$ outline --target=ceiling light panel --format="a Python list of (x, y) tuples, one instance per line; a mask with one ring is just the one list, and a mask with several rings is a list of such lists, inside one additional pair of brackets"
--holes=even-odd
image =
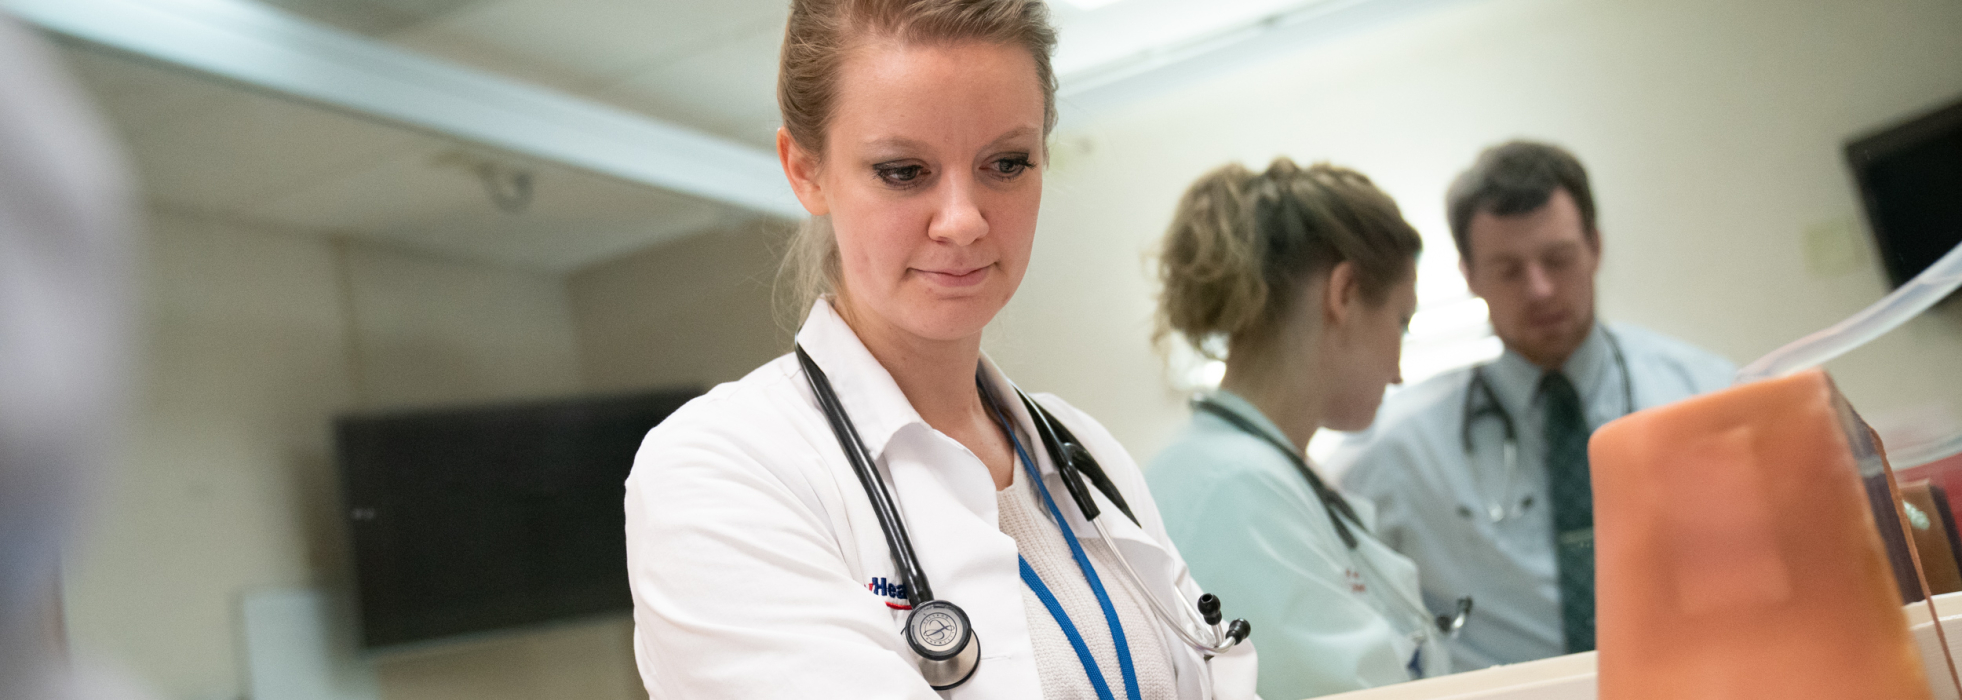
[[(1071, 75), (1104, 70), (1130, 61), (1149, 60), (1154, 53), (1168, 51), (1196, 41), (1259, 23), (1266, 18), (1296, 12), (1315, 5), (1331, 4), (1342, 0), (1209, 0), (1200, 3), (1187, 0), (1068, 0), (1076, 11), (1057, 12), (1059, 44), (1053, 61), (1057, 72), (1067, 83)], [(1086, 7), (1085, 3), (1103, 3), (1095, 7)]]
[[(425, 48), (425, 34), (465, 37), (479, 45), (582, 78), (587, 87), (602, 87), (717, 46), (765, 27), (781, 33), (789, 5), (781, 0), (720, 0), (712, 3), (693, 0), (486, 0), (392, 39), (410, 46)], [(444, 57), (469, 61), (467, 55)]]

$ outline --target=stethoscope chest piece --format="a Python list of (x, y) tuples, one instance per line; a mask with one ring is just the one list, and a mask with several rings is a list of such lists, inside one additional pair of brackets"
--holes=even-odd
[(933, 600), (920, 604), (908, 615), (905, 626), (905, 636), (909, 645), (921, 658), (919, 666), (924, 677), (936, 691), (958, 686), (969, 678), (978, 666), (980, 644), (964, 611), (952, 602)]

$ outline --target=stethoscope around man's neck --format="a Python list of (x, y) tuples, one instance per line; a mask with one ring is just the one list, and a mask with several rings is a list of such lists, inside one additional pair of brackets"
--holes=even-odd
[[(1511, 497), (1518, 471), (1518, 452), (1519, 436), (1515, 420), (1499, 399), (1484, 371), (1486, 365), (1482, 364), (1472, 368), (1464, 405), (1464, 415), (1461, 425), (1461, 443), (1468, 459), (1475, 454), (1473, 428), (1479, 420), (1489, 417), (1498, 417), (1503, 429), (1502, 458), (1506, 468), (1503, 489), (1496, 499), (1487, 495), (1485, 506), (1488, 519), (1495, 524), (1520, 515), (1531, 505), (1530, 497), (1514, 507), (1508, 508), (1505, 503)], [(1632, 376), (1621, 346), (1614, 334), (1602, 325), (1601, 330), (1608, 344), (1620, 375), (1623, 398), (1623, 415), (1633, 413), (1636, 408), (1632, 385)], [(1471, 518), (1470, 509), (1461, 507), (1461, 514)]]
[[(872, 505), (901, 578), (911, 609), (902, 630), (909, 647), (920, 657), (919, 670), (934, 690), (946, 690), (968, 681), (978, 667), (980, 644), (969, 619), (957, 604), (935, 598), (891, 496), (871, 456), (823, 372), (800, 345), (794, 350), (820, 407)], [(1017, 388), (1016, 393), (1029, 413), (1046, 450), (1084, 519), (1092, 523), (1123, 571), (1157, 616), (1191, 647), (1208, 654), (1220, 654), (1246, 639), (1252, 626), (1238, 618), (1222, 629), (1218, 598), (1204, 593), (1186, 614), (1196, 612), (1201, 632), (1196, 633), (1160, 601), (1134, 570), (1100, 519), (1101, 511), (1083, 482), (1087, 480), (1133, 521), (1137, 522), (1124, 499), (1089, 452), (1048, 412)], [(984, 399), (1001, 416), (1001, 409), (983, 382), (978, 382)]]

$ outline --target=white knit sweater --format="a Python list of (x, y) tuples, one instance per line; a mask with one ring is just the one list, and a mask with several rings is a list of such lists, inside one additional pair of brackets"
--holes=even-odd
[[(1110, 628), (1097, 600), (1054, 519), (1018, 464), (1011, 485), (997, 492), (1000, 531), (1014, 538), (1021, 554), (1059, 602), (1095, 658), (1114, 697), (1124, 700), (1126, 691)], [(1139, 686), (1141, 700), (1174, 700), (1177, 693), (1172, 663), (1158, 633), (1156, 621), (1121, 570), (1108, 546), (1099, 538), (1080, 540), (1113, 604), (1127, 640)], [(1024, 605), (1045, 700), (1094, 700), (1097, 696), (1078, 657), (1061, 628), (1031, 588), (1023, 586)], [(1066, 493), (1051, 495), (1066, 500)], [(1058, 507), (1072, 507), (1065, 500)]]

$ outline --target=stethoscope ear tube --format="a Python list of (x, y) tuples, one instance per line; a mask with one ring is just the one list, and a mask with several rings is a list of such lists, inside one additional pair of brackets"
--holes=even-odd
[[(1500, 498), (1495, 501), (1487, 497), (1484, 511), (1494, 525), (1519, 514), (1532, 502), (1530, 496), (1515, 508), (1508, 504), (1517, 474), (1519, 434), (1512, 414), (1500, 400), (1484, 371), (1490, 362), (1471, 367), (1464, 400), (1460, 428), (1460, 438), (1463, 450), (1468, 458), (1474, 454), (1473, 425), (1487, 417), (1497, 417), (1502, 427), (1502, 461), (1504, 465), (1505, 480)], [(1636, 404), (1631, 372), (1621, 344), (1613, 332), (1602, 325), (1601, 329), (1620, 375), (1623, 402), (1622, 416), (1635, 412)], [(1468, 506), (1461, 506), (1460, 513), (1471, 518), (1472, 509)]]
[(1106, 497), (1135, 524), (1140, 524), (1126, 501), (1086, 448), (1065, 427), (1029, 396), (1017, 388), (1016, 393), (1035, 424), (1051, 460), (1065, 477), (1066, 487), (1083, 510), (1086, 520), (1094, 520), (1101, 511), (1092, 498), (1079, 482), (1085, 478)]
[(800, 345), (794, 349), (820, 406), (856, 475), (869, 496), (900, 574), (907, 588), (908, 603), (916, 607), (933, 599), (930, 585), (918, 563), (904, 524), (883, 481), (876, 474), (867, 449), (849, 421), (826, 376)]
[(1137, 520), (1106, 475), (1086, 448), (1064, 436), (1064, 431), (1039, 404), (1017, 387), (1016, 392), (1035, 424), (1042, 440), (1067, 489), (1078, 502), (1085, 519), (1091, 523), (1127, 576), (1132, 580), (1155, 614), (1189, 645), (1209, 654), (1223, 653), (1250, 635), (1251, 624), (1242, 619), (1233, 620), (1225, 631), (1218, 629), (1219, 602), (1216, 596), (1203, 594), (1194, 609), (1213, 632), (1215, 639), (1200, 639), (1145, 586), (1143, 579), (1131, 566), (1100, 517), (1100, 510), (1081, 481), (1087, 474), (1136, 525)]
[[(1139, 592), (1158, 617), (1165, 623), (1185, 642), (1194, 648), (1213, 655), (1223, 653), (1244, 640), (1251, 630), (1251, 625), (1242, 619), (1233, 620), (1225, 631), (1220, 630), (1217, 620), (1218, 598), (1209, 594), (1203, 594), (1192, 612), (1198, 613), (1206, 628), (1210, 628), (1215, 638), (1211, 640), (1203, 639), (1192, 633), (1175, 613), (1165, 607), (1156, 595), (1145, 586), (1142, 579), (1114, 543), (1114, 539), (1101, 519), (1090, 521), (1113, 554), (1121, 568), (1131, 580), (1137, 584)], [(1209, 615), (1205, 612), (1209, 609), (1213, 612)]]
[(955, 603), (934, 599), (925, 573), (919, 565), (908, 534), (882, 478), (877, 475), (869, 453), (822, 371), (799, 344), (794, 350), (820, 408), (872, 504), (899, 573), (904, 582), (910, 607), (904, 627), (904, 636), (910, 648), (920, 657), (918, 666), (924, 680), (935, 690), (947, 690), (968, 681), (977, 669), (980, 656), (980, 642), (965, 612)]
[(1064, 486), (1079, 508), (1084, 519), (1094, 521), (1101, 513), (1100, 509), (1084, 487), (1081, 474), (1077, 468), (1077, 453), (1088, 454), (1080, 445), (1062, 440), (1048, 420), (1047, 415), (1025, 394), (1017, 390), (1017, 394), (1028, 410), (1040, 433), (1040, 437), (1051, 460), (1063, 477)]
[(1458, 598), (1455, 614), (1451, 615), (1438, 615), (1435, 620), (1439, 631), (1449, 637), (1456, 637), (1467, 621), (1473, 609), (1473, 598), (1469, 596)]
[(1227, 408), (1205, 398), (1198, 398), (1193, 403), (1194, 407), (1207, 412), (1227, 422), (1242, 432), (1268, 443), (1283, 454), (1305, 479), (1316, 496), (1322, 503), (1333, 529), (1351, 553), (1359, 547), (1360, 541), (1346, 522), (1345, 518), (1362, 528), (1362, 523), (1346, 499), (1325, 484), (1307, 463), (1298, 450), (1280, 441), (1258, 426)]

